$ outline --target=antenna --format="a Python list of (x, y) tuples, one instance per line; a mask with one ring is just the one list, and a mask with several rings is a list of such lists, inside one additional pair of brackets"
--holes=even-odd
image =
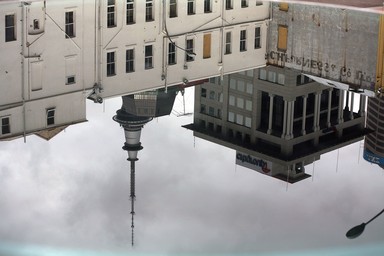
[(130, 184), (130, 191), (131, 209), (131, 213), (130, 211), (131, 217), (131, 234), (132, 232), (131, 239), (132, 248), (134, 245), (134, 217), (135, 213), (134, 206), (134, 202), (136, 198), (135, 193), (135, 161), (133, 160), (129, 161), (131, 162), (130, 179), (131, 177)]

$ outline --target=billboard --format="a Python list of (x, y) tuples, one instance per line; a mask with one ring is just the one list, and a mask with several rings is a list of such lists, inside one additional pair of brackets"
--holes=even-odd
[(236, 152), (236, 164), (259, 172), (268, 175), (272, 175), (272, 162), (261, 159), (241, 152)]
[(366, 161), (383, 166), (384, 164), (384, 157), (377, 155), (373, 153), (366, 149), (364, 150), (364, 154), (363, 156)]

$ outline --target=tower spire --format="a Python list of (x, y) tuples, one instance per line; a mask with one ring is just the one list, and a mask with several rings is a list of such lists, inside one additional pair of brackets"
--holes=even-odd
[(140, 116), (133, 115), (128, 113), (125, 106), (126, 100), (125, 96), (123, 96), (123, 105), (121, 109), (117, 110), (116, 114), (113, 118), (113, 120), (119, 123), (124, 129), (125, 137), (125, 141), (124, 145), (122, 149), (128, 152), (128, 157), (127, 159), (130, 163), (130, 184), (131, 216), (131, 243), (134, 247), (134, 218), (135, 212), (134, 203), (136, 198), (135, 189), (135, 162), (138, 161), (137, 155), (139, 151), (143, 149), (140, 141), (141, 131), (144, 125), (153, 119), (152, 117)]

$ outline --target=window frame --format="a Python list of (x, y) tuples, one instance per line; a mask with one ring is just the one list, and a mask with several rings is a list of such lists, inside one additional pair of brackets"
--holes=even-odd
[(195, 60), (194, 56), (189, 55), (186, 53), (193, 53), (194, 51), (194, 39), (187, 39), (186, 42), (186, 52), (185, 56), (186, 62), (191, 62)]
[(196, 13), (195, 8), (196, 8), (195, 5), (195, 0), (188, 0), (187, 3), (187, 15), (194, 15)]
[(107, 28), (111, 28), (116, 27), (116, 4), (115, 0), (107, 0)]
[(228, 10), (232, 10), (233, 8), (233, 0), (225, 0), (225, 9)]
[[(55, 115), (56, 109), (54, 108), (49, 108), (47, 109), (46, 110), (46, 118), (47, 126), (51, 126), (55, 125)], [(50, 114), (53, 113), (53, 115)]]
[(255, 27), (255, 31), (254, 44), (254, 49), (260, 49), (261, 47), (261, 27), (257, 26), (259, 27)]
[(177, 6), (177, 0), (169, 0), (169, 17), (172, 18), (178, 17)]
[(146, 0), (145, 11), (145, 21), (147, 22), (151, 22), (155, 20), (154, 17), (154, 9), (153, 0)]
[(245, 29), (241, 30), (240, 31), (240, 52), (244, 52), (247, 51), (247, 30)]
[[(150, 45), (145, 45), (144, 48), (144, 54), (145, 58), (144, 65), (145, 70), (153, 69), (154, 67), (153, 59), (154, 55), (154, 48), (152, 44)], [(150, 48), (150, 52), (147, 52), (147, 48), (149, 50)], [(149, 53), (151, 54), (146, 54)]]
[(131, 73), (135, 72), (135, 49), (133, 48), (129, 48), (131, 49), (126, 49), (126, 73)]
[(204, 0), (204, 13), (211, 13), (212, 11), (212, 1), (210, 0)]
[(108, 53), (107, 51), (106, 62), (107, 66), (106, 64), (107, 77), (115, 76), (116, 74), (116, 51), (109, 51)]
[[(1, 118), (0, 116), (1, 124), (1, 131), (0, 135), (12, 134), (11, 133), (11, 121), (10, 116), (2, 116)], [(7, 124), (4, 124), (4, 120), (7, 120), (8, 121)]]
[[(14, 14), (9, 14), (5, 15), (5, 42), (9, 42), (16, 41), (16, 14), (12, 13)], [(9, 24), (9, 21), (12, 21), (12, 24)], [(10, 19), (6, 17), (10, 17), (12, 19)]]
[(72, 38), (76, 37), (75, 24), (75, 11), (68, 11), (66, 12), (65, 13), (65, 38)]
[(232, 31), (227, 31), (225, 37), (225, 53), (223, 54), (231, 54), (232, 52)]
[(176, 46), (175, 42), (169, 42), (168, 47), (168, 65), (173, 65), (177, 64), (177, 60), (176, 57), (177, 59), (176, 50)]
[(135, 24), (135, 1), (133, 0), (127, 0), (126, 5), (126, 25)]
[(249, 1), (247, 0), (241, 0), (241, 8), (245, 8), (249, 7)]

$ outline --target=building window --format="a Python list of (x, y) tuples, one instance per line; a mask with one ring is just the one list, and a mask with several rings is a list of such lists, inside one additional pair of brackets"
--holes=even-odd
[(212, 12), (212, 9), (211, 0), (204, 0), (204, 13), (208, 13)]
[(194, 40), (192, 39), (187, 39), (186, 50), (186, 61), (189, 62), (194, 61), (194, 54), (193, 56), (194, 50)]
[(226, 32), (225, 47), (225, 54), (231, 54), (231, 44), (232, 38), (231, 40), (232, 34), (231, 32)]
[(1, 135), (8, 134), (10, 133), (10, 118), (8, 117), (2, 117), (1, 120)]
[(245, 117), (245, 126), (249, 128), (251, 128), (252, 119), (249, 117)]
[(194, 15), (195, 13), (195, 0), (188, 0), (187, 5), (187, 14), (190, 15)]
[(261, 48), (261, 29), (260, 27), (256, 27), (255, 30), (255, 35), (254, 48), (256, 49)]
[(170, 5), (170, 12), (169, 16), (170, 18), (177, 17), (177, 0), (170, 0), (169, 7)]
[(107, 76), (112, 76), (116, 75), (115, 66), (115, 52), (107, 52)]
[(236, 106), (239, 108), (244, 109), (244, 99), (239, 97), (238, 97), (236, 102)]
[(126, 52), (126, 73), (130, 73), (135, 71), (134, 66), (134, 49), (127, 49)]
[(55, 109), (47, 109), (46, 113), (47, 123), (48, 126), (56, 124), (55, 123)]
[(170, 41), (168, 49), (168, 65), (172, 65), (176, 64), (176, 48), (175, 43), (171, 43)]
[(235, 117), (235, 114), (232, 112), (228, 112), (228, 121), (230, 122), (234, 122), (235, 120), (234, 121)]
[(74, 16), (74, 12), (72, 11), (65, 13), (65, 28), (66, 38), (71, 38), (75, 37), (75, 29)]
[(203, 104), (201, 104), (200, 109), (200, 113), (205, 114), (206, 112), (206, 106)]
[(229, 105), (231, 106), (235, 106), (235, 97), (232, 95), (230, 95), (229, 98)]
[(13, 14), (9, 15), (6, 15), (5, 18), (5, 41), (7, 42), (14, 41), (16, 40), (15, 25), (15, 15)]
[(34, 19), (33, 22), (33, 29), (35, 30), (39, 30), (40, 29), (39, 20), (38, 19)]
[(260, 69), (259, 72), (259, 79), (262, 80), (266, 80), (267, 73), (265, 69)]
[(208, 112), (208, 113), (210, 116), (214, 116), (215, 114), (214, 108), (213, 107), (209, 107)]
[(278, 28), (278, 44), (277, 46), (278, 50), (282, 51), (286, 51), (287, 49), (287, 42), (288, 28), (287, 26), (279, 25)]
[(214, 91), (210, 91), (209, 95), (209, 99), (214, 100), (215, 98), (215, 92)]
[(244, 8), (248, 7), (248, 0), (241, 0), (241, 7)]
[(211, 56), (211, 34), (204, 34), (203, 41), (203, 57), (204, 59), (212, 57)]
[(246, 30), (241, 30), (240, 33), (240, 51), (242, 52), (247, 50), (246, 47)]
[(226, 0), (226, 10), (234, 9), (233, 8), (233, 0)]
[(145, 47), (145, 69), (152, 69), (153, 67), (153, 47), (152, 45), (148, 45), (146, 46)]
[(276, 83), (276, 73), (271, 71), (269, 71), (268, 74), (268, 81), (271, 82)]
[(278, 74), (278, 78), (277, 83), (283, 85), (285, 84), (285, 75), (283, 74)]
[(147, 22), (152, 21), (154, 20), (153, 15), (153, 0), (146, 0), (146, 20)]
[(263, 2), (258, 0), (256, 2), (256, 6), (260, 6), (263, 5)]
[(129, 24), (133, 24), (135, 23), (134, 14), (134, 0), (127, 0), (126, 11), (126, 22), (127, 26)]
[(201, 97), (206, 98), (207, 92), (208, 91), (204, 88), (201, 88)]
[(252, 94), (253, 92), (253, 84), (251, 83), (247, 83), (246, 87), (246, 91), (248, 94)]
[(246, 100), (245, 103), (246, 103), (245, 106), (246, 110), (251, 111), (252, 111), (252, 101), (250, 100)]
[(76, 82), (74, 74), (73, 76), (70, 76), (66, 77), (66, 84), (68, 85), (77, 83)]
[(288, 3), (279, 3), (279, 10), (284, 11), (286, 11), (287, 12), (289, 7)]
[(117, 26), (116, 25), (115, 16), (115, 0), (108, 0), (107, 11), (107, 26), (108, 28)]

